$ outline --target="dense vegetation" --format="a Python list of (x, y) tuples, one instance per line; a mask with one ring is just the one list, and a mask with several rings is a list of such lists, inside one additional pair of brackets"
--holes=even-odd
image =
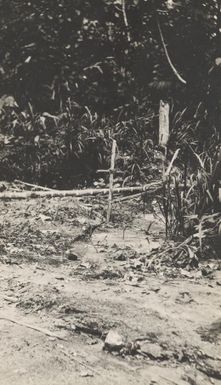
[(109, 161), (111, 141), (110, 137), (116, 137), (120, 151), (119, 166), (124, 173), (122, 178), (133, 178), (141, 181), (155, 176), (151, 167), (154, 155), (153, 149), (157, 143), (158, 111), (160, 99), (167, 99), (171, 106), (171, 136), (169, 154), (179, 145), (183, 145), (182, 157), (186, 157), (186, 142), (199, 154), (214, 153), (219, 142), (221, 110), (221, 0), (183, 0), (175, 2), (171, 0), (37, 0), (12, 1), (0, 0), (0, 30), (1, 126), (1, 151), (0, 168), (1, 178), (19, 178), (53, 186), (66, 187), (93, 182), (97, 168), (106, 167)]

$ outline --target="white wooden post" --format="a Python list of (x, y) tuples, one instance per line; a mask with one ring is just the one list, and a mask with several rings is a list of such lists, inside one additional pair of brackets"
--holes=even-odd
[(170, 110), (169, 103), (161, 100), (160, 102), (159, 115), (159, 145), (163, 147), (166, 147), (168, 143), (169, 135), (169, 112)]
[(159, 145), (163, 147), (164, 147), (165, 150), (163, 162), (162, 168), (163, 166), (162, 174), (163, 172), (163, 180), (165, 180), (166, 157), (167, 153), (167, 146), (169, 138), (169, 117), (170, 107), (168, 102), (164, 102), (163, 100), (160, 100), (159, 115)]

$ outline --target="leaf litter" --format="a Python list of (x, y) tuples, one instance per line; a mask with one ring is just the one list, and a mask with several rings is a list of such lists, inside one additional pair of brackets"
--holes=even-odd
[[(218, 353), (214, 358), (207, 344), (201, 347), (207, 351), (202, 354), (197, 337), (189, 338), (189, 344), (183, 346), (185, 333), (176, 323), (176, 328), (168, 323), (168, 313), (161, 314), (161, 307), (157, 307), (163, 299), (168, 301), (171, 295), (171, 290), (177, 290), (173, 300), (174, 306), (188, 307), (197, 306), (199, 299), (192, 291), (193, 285), (208, 285), (219, 272), (219, 262), (215, 259), (202, 261), (196, 254), (195, 244), (184, 243), (177, 246), (176, 242), (165, 242), (162, 236), (162, 229), (159, 224), (159, 234), (153, 233), (154, 247), (151, 251), (145, 231), (133, 234), (133, 222), (123, 235), (121, 222), (107, 228), (98, 214), (98, 206), (94, 212), (83, 203), (65, 198), (61, 199), (55, 198), (49, 201), (43, 199), (18, 202), (16, 206), (10, 201), (2, 202), (0, 257), (3, 266), (14, 266), (20, 269), (19, 275), (9, 279), (4, 287), (5, 303), (9, 306), (14, 306), (28, 316), (32, 314), (53, 320), (50, 329), (63, 329), (71, 335), (90, 339), (96, 343), (87, 346), (97, 346), (97, 341), (102, 341), (102, 346), (107, 353), (116, 355), (121, 358), (154, 362), (161, 366), (190, 365), (200, 361), (197, 370), (214, 379), (220, 378), (217, 366)], [(219, 338), (219, 327), (206, 329), (202, 326), (199, 334), (202, 343), (211, 344)], [(187, 280), (187, 290), (177, 289), (174, 280)], [(86, 377), (97, 375), (88, 366), (79, 376)], [(24, 277), (26, 269), (31, 269), (33, 279), (30, 275), (24, 283), (17, 277)], [(113, 342), (108, 341), (113, 330), (118, 330), (118, 335), (112, 335)], [(119, 293), (110, 301), (109, 293)], [(141, 221), (142, 215), (134, 215), (135, 220)], [(81, 285), (86, 285), (89, 291), (88, 295)], [(147, 297), (150, 308), (144, 307)], [(119, 307), (117, 300), (123, 299)], [(116, 350), (116, 339), (119, 346)], [(166, 288), (170, 293), (168, 297)]]

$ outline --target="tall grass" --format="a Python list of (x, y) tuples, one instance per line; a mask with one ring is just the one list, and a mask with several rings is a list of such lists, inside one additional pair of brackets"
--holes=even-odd
[(215, 128), (211, 129), (206, 143), (200, 142), (195, 136), (200, 125), (200, 122), (188, 121), (185, 120), (185, 110), (177, 115), (173, 121), (173, 126), (170, 138), (168, 150), (168, 173), (165, 179), (163, 189), (163, 197), (158, 199), (160, 208), (165, 220), (165, 229), (167, 236), (171, 237), (188, 236), (193, 233), (198, 225), (200, 229), (200, 225), (203, 221), (204, 216), (213, 214), (219, 209), (218, 192), (219, 178), (221, 178), (221, 159), (219, 159), (219, 135)]

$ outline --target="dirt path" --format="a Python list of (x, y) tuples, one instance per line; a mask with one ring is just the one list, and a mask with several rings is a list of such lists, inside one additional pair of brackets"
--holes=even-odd
[[(217, 271), (213, 279), (204, 278), (195, 273), (188, 278), (182, 277), (169, 277), (164, 274), (143, 273), (137, 265), (137, 259), (133, 257), (131, 245), (141, 253), (149, 247), (153, 247), (158, 241), (156, 228), (147, 243), (139, 218), (134, 221), (134, 227), (127, 230), (123, 240), (121, 227), (95, 232), (91, 242), (73, 242), (73, 224), (48, 220), (42, 217), (39, 222), (25, 214), (22, 206), (15, 212), (11, 204), (5, 210), (3, 233), (7, 239), (2, 250), (2, 262), (0, 266), (0, 330), (1, 340), (0, 363), (0, 383), (7, 385), (22, 385), (95, 384), (135, 384), (150, 385), (159, 384), (196, 385), (221, 384), (221, 322), (220, 291), (221, 273)], [(125, 338), (125, 350), (120, 354), (103, 350), (106, 333), (113, 329)], [(64, 258), (61, 249), (70, 249), (74, 244), (74, 254)], [(129, 347), (135, 341), (140, 345), (138, 350), (132, 354)], [(28, 205), (25, 212), (32, 213), (32, 209)], [(53, 226), (53, 236), (47, 236)], [(14, 236), (19, 228), (20, 238)], [(31, 329), (28, 325), (42, 330), (38, 331)], [(40, 215), (47, 216), (42, 209)], [(42, 230), (45, 238), (38, 232)], [(38, 223), (37, 229), (32, 227)], [(24, 232), (28, 225), (28, 233)], [(57, 336), (45, 335), (52, 333)], [(126, 252), (126, 258), (121, 257)], [(48, 244), (50, 238), (50, 249)]]
[[(67, 276), (67, 269), (53, 268), (42, 271), (33, 266), (1, 266), (1, 283), (2, 305), (0, 311), (0, 317), (10, 317), (20, 322), (46, 329), (68, 340), (62, 341), (4, 320), (0, 321), (2, 347), (1, 351), (0, 372), (5, 384), (59, 384), (62, 380), (64, 384), (85, 383), (100, 384), (104, 382), (112, 384), (133, 383), (145, 384), (150, 383), (168, 384), (172, 383), (181, 384), (189, 383), (184, 379), (193, 378), (197, 384), (208, 384), (209, 378), (195, 369), (195, 355), (206, 357), (216, 369), (221, 362), (220, 347), (218, 343), (220, 329), (207, 335), (210, 341), (202, 341), (202, 335), (197, 332), (202, 328), (206, 337), (207, 327), (217, 321), (219, 308), (219, 289), (217, 285), (206, 282), (181, 282), (172, 280), (167, 282), (150, 276), (140, 287), (132, 287), (126, 283), (91, 281), (87, 282), (72, 278), (62, 280), (62, 276)], [(123, 358), (115, 357), (102, 350), (103, 343), (100, 335), (114, 326), (130, 339), (147, 338), (146, 348), (152, 356), (152, 359)], [(211, 382), (219, 384), (218, 379)], [(89, 381), (86, 377), (93, 375)], [(19, 309), (15, 306), (19, 302)], [(83, 332), (78, 335), (78, 330)]]

